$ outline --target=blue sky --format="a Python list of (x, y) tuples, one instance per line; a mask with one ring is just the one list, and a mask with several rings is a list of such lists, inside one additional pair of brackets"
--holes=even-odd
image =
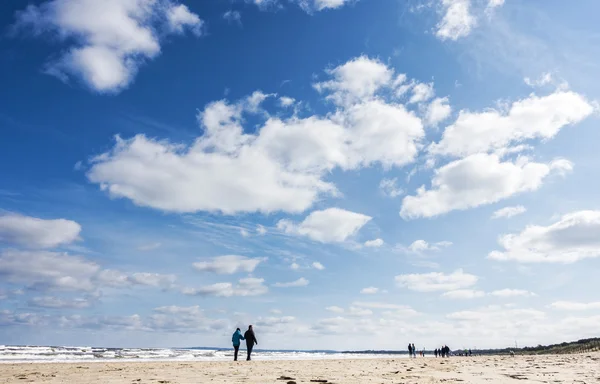
[(288, 0), (220, 1), (130, 0), (124, 1), (50, 0), (0, 4), (0, 132), (0, 343), (135, 346), (228, 346), (231, 330), (253, 323), (263, 348), (399, 349), (409, 342), (429, 348), (445, 343), (454, 347), (489, 347), (557, 342), (596, 335), (600, 314), (594, 280), (600, 257), (600, 207), (596, 198), (600, 165), (597, 154), (599, 30), (593, 17), (599, 5), (590, 0), (568, 8), (563, 1), (465, 0)]

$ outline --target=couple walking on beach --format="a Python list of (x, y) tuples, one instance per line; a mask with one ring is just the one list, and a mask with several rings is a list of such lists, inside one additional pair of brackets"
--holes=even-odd
[(249, 325), (248, 330), (242, 335), (240, 328), (237, 328), (232, 337), (232, 341), (234, 349), (234, 361), (237, 361), (241, 340), (245, 340), (247, 348), (247, 361), (251, 361), (251, 355), (254, 345), (258, 343), (254, 333), (252, 325)]

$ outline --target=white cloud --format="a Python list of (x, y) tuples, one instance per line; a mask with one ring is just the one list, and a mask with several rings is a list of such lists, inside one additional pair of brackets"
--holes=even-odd
[(378, 238), (376, 239), (367, 241), (363, 244), (367, 247), (376, 247), (374, 248), (381, 247), (384, 243), (384, 241), (382, 239)]
[(133, 80), (140, 66), (145, 62), (159, 55), (161, 39), (171, 34), (180, 34), (189, 29), (198, 36), (201, 32), (202, 20), (185, 6), (170, 0), (107, 0), (100, 2), (93, 0), (50, 0), (38, 6), (30, 5), (24, 10), (17, 13), (17, 27), (23, 30), (32, 31), (37, 35), (48, 33), (56, 34), (61, 40), (74, 43), (58, 60), (48, 63), (47, 72), (63, 79), (73, 76), (80, 78), (92, 89), (99, 92), (117, 92), (127, 87)]
[(0, 255), (0, 273), (4, 281), (17, 284), (23, 284), (29, 287), (38, 287), (46, 289), (72, 290), (92, 291), (96, 286), (93, 280), (100, 271), (100, 266), (81, 257), (60, 253), (44, 251), (24, 251), (4, 250)]
[(471, 30), (475, 27), (477, 22), (475, 17), (471, 13), (471, 4), (470, 0), (441, 0), (442, 5), (444, 8), (444, 15), (442, 19), (437, 25), (436, 36), (442, 40), (453, 40), (455, 41), (470, 34)]
[(351, 303), (353, 306), (378, 310), (388, 310), (383, 314), (388, 315), (396, 315), (409, 316), (416, 315), (419, 313), (410, 307), (411, 306), (390, 303), (380, 302), (367, 302), (359, 301)]
[(185, 307), (170, 305), (172, 306), (165, 306), (154, 308), (154, 312), (165, 314), (181, 314), (198, 316), (202, 314), (202, 311), (199, 306), (195, 306)]
[(414, 85), (412, 89), (412, 95), (410, 99), (409, 98), (409, 103), (419, 103), (424, 102), (432, 98), (434, 95), (433, 83), (427, 84), (423, 83), (419, 83)]
[(238, 11), (233, 10), (229, 10), (223, 14), (223, 18), (229, 22), (235, 22), (239, 24), (241, 24), (241, 13)]
[(505, 250), (492, 252), (488, 255), (489, 259), (501, 261), (514, 261), (524, 263), (573, 263), (583, 259), (600, 257), (600, 211), (576, 211), (562, 216), (559, 220), (549, 226), (529, 225), (521, 233), (504, 235), (499, 238), (499, 243)]
[(85, 291), (94, 291), (103, 287), (128, 288), (136, 285), (147, 286), (161, 286), (165, 288), (172, 286), (176, 278), (174, 275), (166, 275), (151, 273), (134, 273), (130, 275), (114, 270), (103, 269), (96, 263), (79, 256), (75, 256), (63, 253), (44, 251), (27, 251), (5, 250), (0, 253), (0, 274), (5, 281), (16, 284), (22, 284), (27, 287), (42, 290)]
[(338, 242), (342, 242), (359, 231), (365, 224), (371, 220), (371, 217), (361, 214), (337, 208), (329, 208), (321, 211), (314, 211), (304, 219), (301, 223), (297, 224), (285, 219), (281, 220), (277, 223), (277, 228), (289, 234), (306, 236), (316, 241), (325, 243)]
[(594, 112), (594, 107), (581, 95), (571, 91), (557, 91), (551, 94), (541, 97), (532, 94), (528, 98), (514, 102), (506, 112), (494, 109), (490, 109), (483, 112), (471, 112), (467, 110), (461, 110), (455, 122), (446, 128), (440, 142), (432, 144), (429, 149), (430, 153), (439, 155), (466, 156), (477, 153), (498, 150), (529, 139), (552, 139), (563, 127), (581, 122)]
[(600, 302), (592, 302), (584, 303), (580, 302), (559, 301), (553, 302), (550, 306), (554, 309), (559, 310), (568, 311), (572, 312), (573, 311), (600, 310)]
[(382, 88), (390, 85), (393, 80), (394, 71), (382, 62), (378, 60), (371, 59), (365, 56), (361, 56), (351, 60), (346, 63), (326, 72), (334, 79), (314, 84), (314, 87), (320, 92), (330, 91), (332, 93), (326, 97), (339, 105), (351, 104), (360, 100), (370, 99)]
[(294, 264), (293, 262), (290, 266), (290, 269), (294, 270), (298, 270), (300, 269), (300, 265), (294, 262)]
[(464, 300), (484, 297), (486, 292), (476, 290), (466, 289), (459, 289), (457, 290), (453, 290), (443, 293), (441, 296), (445, 298), (452, 299)]
[(72, 309), (80, 309), (89, 307), (91, 303), (89, 299), (83, 298), (66, 299), (48, 296), (42, 297), (35, 297), (31, 299), (28, 303), (30, 306), (46, 308), (63, 309), (69, 308)]
[(553, 84), (554, 80), (552, 74), (549, 72), (545, 73), (544, 73), (537, 79), (532, 79), (528, 77), (524, 77), (524, 83), (531, 87), (537, 88), (538, 87), (542, 87), (549, 84)]
[(431, 244), (424, 240), (416, 240), (408, 247), (408, 251), (416, 253), (421, 253), (431, 251), (440, 251), (444, 247), (452, 246), (452, 242), (444, 241), (438, 242)]
[(436, 272), (421, 274), (409, 274), (397, 275), (395, 278), (396, 283), (401, 287), (420, 292), (449, 291), (467, 288), (473, 286), (478, 280), (477, 276), (463, 272), (463, 269), (459, 269), (450, 274), (447, 274)]
[[(207, 211), (231, 214), (246, 212), (269, 213), (279, 211), (298, 213), (310, 208), (314, 202), (326, 195), (339, 195), (335, 186), (323, 180), (336, 168), (347, 171), (380, 164), (383, 168), (400, 167), (414, 161), (421, 147), (424, 132), (422, 121), (402, 104), (389, 103), (373, 94), (383, 86), (394, 87), (393, 71), (378, 61), (362, 57), (358, 66), (345, 64), (329, 72), (336, 79), (321, 84), (320, 89), (333, 97), (354, 100), (325, 117), (313, 116), (302, 118), (295, 116), (284, 118), (263, 114), (266, 121), (246, 134), (244, 114), (253, 113), (257, 102), (268, 96), (260, 92), (235, 104), (222, 100), (208, 104), (198, 117), (204, 132), (192, 145), (175, 144), (139, 135), (127, 140), (117, 137), (113, 150), (93, 158), (87, 176), (90, 181), (97, 184), (112, 197), (131, 199), (135, 204), (171, 212), (188, 212)], [(370, 73), (361, 80), (361, 72)]]
[(282, 311), (277, 309), (273, 309), (269, 311), (271, 312), (269, 313), (276, 314), (282, 314)]
[(134, 273), (129, 276), (128, 280), (131, 284), (158, 287), (169, 287), (173, 285), (176, 280), (176, 276), (171, 274), (167, 274), (149, 273), (144, 272), (142, 273)]
[(82, 227), (77, 223), (73, 221), (64, 219), (58, 219), (48, 220), (32, 217), (13, 214), (0, 215), (0, 242), (12, 244), (29, 248), (52, 248), (71, 243), (78, 239)]
[(385, 178), (380, 181), (379, 188), (384, 195), (393, 198), (401, 195), (405, 192), (397, 186), (397, 182), (398, 182), (397, 178), (387, 179), (389, 178)]
[(541, 187), (543, 181), (552, 171), (563, 172), (571, 166), (570, 162), (562, 160), (554, 161), (547, 164), (531, 162), (527, 157), (520, 157), (515, 162), (507, 161), (503, 162), (496, 154), (476, 154), (449, 163), (436, 170), (431, 183), (432, 188), (428, 190), (423, 186), (418, 189), (416, 196), (406, 196), (403, 200), (400, 215), (406, 219), (437, 216), (455, 210), (463, 210), (487, 204), (494, 203), (520, 193), (537, 190)]
[(260, 235), (265, 235), (267, 233), (267, 229), (263, 226), (259, 224), (258, 226), (257, 224), (256, 232)]
[(248, 231), (244, 228), (240, 229), (240, 235), (245, 238), (249, 237), (250, 235)]
[(295, 103), (295, 99), (290, 97), (283, 96), (279, 98), (279, 102), (282, 107), (287, 107), (291, 106)]
[(488, 3), (487, 8), (490, 9), (491, 9), (503, 6), (505, 2), (505, 0), (489, 0)]
[(285, 283), (279, 282), (272, 285), (275, 287), (285, 288), (294, 287), (301, 287), (306, 286), (309, 284), (309, 280), (308, 280), (304, 278), (300, 278), (294, 281)]
[(327, 9), (334, 9), (339, 8), (353, 0), (314, 0), (314, 5), (317, 10), (321, 11)]
[(525, 213), (527, 209), (523, 206), (519, 205), (520, 206), (511, 206), (502, 208), (498, 210), (493, 213), (491, 218), (494, 219), (504, 218), (508, 218)]
[(137, 249), (141, 251), (149, 251), (157, 249), (162, 245), (160, 242), (153, 242), (155, 243), (150, 243), (139, 246)]
[(331, 307), (327, 307), (326, 310), (331, 312), (338, 313), (343, 313), (346, 311), (342, 308), (337, 306), (329, 306)]
[(312, 265), (313, 268), (319, 270), (323, 270), (326, 268), (319, 262), (313, 262)]
[(442, 98), (437, 98), (432, 101), (427, 107), (425, 115), (425, 119), (426, 125), (431, 126), (437, 126), (441, 122), (447, 119), (451, 115), (452, 109), (449, 103), (449, 99), (446, 97)]
[(255, 296), (262, 295), (268, 292), (268, 288), (263, 284), (265, 279), (259, 278), (253, 278), (249, 277), (240, 279), (236, 285), (227, 282), (214, 284), (198, 288), (184, 288), (181, 292), (187, 295), (198, 296), (209, 296), (224, 297), (243, 296), (241, 297), (250, 296)]
[(202, 32), (203, 21), (196, 14), (192, 13), (186, 5), (180, 4), (176, 5), (174, 4), (170, 4), (166, 13), (171, 32), (177, 34), (184, 34), (187, 28), (192, 31), (196, 36), (200, 36)]
[(379, 293), (379, 288), (375, 287), (366, 287), (368, 288), (364, 288), (359, 292), (362, 294), (375, 294)]
[(516, 289), (503, 289), (499, 290), (495, 290), (490, 293), (490, 295), (503, 298), (520, 297), (529, 297), (536, 296), (536, 294), (532, 292), (526, 290)]
[(210, 261), (202, 261), (193, 263), (194, 268), (199, 271), (204, 271), (213, 272), (219, 274), (232, 274), (241, 272), (252, 273), (260, 263), (266, 260), (263, 258), (249, 258), (244, 256), (232, 255), (213, 257)]
[(363, 317), (370, 316), (374, 313), (369, 309), (356, 307), (351, 307), (345, 312), (347, 316), (356, 317)]
[(295, 317), (291, 316), (284, 316), (282, 317), (261, 317), (256, 320), (255, 325), (261, 327), (272, 327), (283, 324), (289, 324), (295, 321)]

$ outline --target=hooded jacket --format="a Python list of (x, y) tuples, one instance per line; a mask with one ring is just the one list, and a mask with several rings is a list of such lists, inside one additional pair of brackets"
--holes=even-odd
[(240, 330), (236, 330), (232, 336), (232, 340), (233, 346), (240, 346), (240, 340), (245, 340), (245, 339)]

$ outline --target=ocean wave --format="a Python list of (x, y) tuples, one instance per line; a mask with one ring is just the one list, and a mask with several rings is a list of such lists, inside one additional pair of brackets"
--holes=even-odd
[[(129, 361), (227, 361), (233, 359), (233, 351), (221, 349), (189, 349), (167, 348), (110, 348), (88, 347), (58, 346), (14, 346), (0, 345), (0, 363), (31, 362), (99, 362), (124, 360)], [(346, 354), (331, 352), (277, 351), (255, 351), (252, 356), (256, 360), (306, 360), (366, 358), (399, 358), (395, 355)], [(242, 357), (246, 351), (240, 351)]]

